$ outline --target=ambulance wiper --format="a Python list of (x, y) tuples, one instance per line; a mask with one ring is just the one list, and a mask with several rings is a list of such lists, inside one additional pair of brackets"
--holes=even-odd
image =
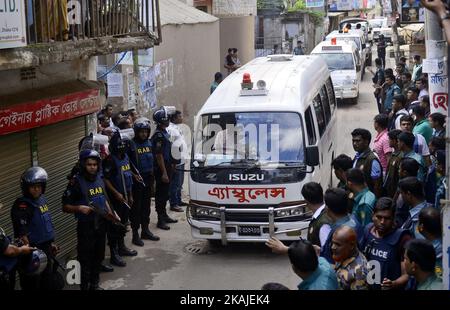
[[(208, 170), (216, 168), (220, 168), (227, 169), (231, 167), (231, 168), (235, 168), (236, 167), (235, 164), (239, 164), (248, 163), (249, 161), (253, 161), (254, 160), (244, 159), (236, 159), (238, 160), (233, 159), (232, 161), (228, 161), (219, 163), (215, 165), (210, 166), (202, 167), (202, 172), (208, 171)], [(224, 165), (227, 164), (226, 166)]]

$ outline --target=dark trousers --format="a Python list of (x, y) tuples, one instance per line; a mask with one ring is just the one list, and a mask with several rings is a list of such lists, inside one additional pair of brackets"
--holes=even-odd
[[(158, 215), (158, 221), (163, 219), (167, 217), (167, 214), (166, 205), (169, 198), (170, 183), (166, 183), (162, 182), (162, 177), (161, 173), (157, 172), (155, 175), (155, 180), (156, 184), (155, 191), (155, 205), (156, 211)], [(169, 181), (170, 179), (171, 175), (170, 177), (169, 175)]]
[(172, 206), (176, 206), (181, 204), (182, 200), (181, 193), (184, 180), (184, 168), (184, 164), (181, 165), (177, 168), (181, 170), (175, 170), (172, 175), (172, 179), (171, 179), (169, 192), (170, 198), (169, 198), (171, 207)]
[(90, 285), (98, 285), (99, 281), (100, 268), (104, 257), (105, 249), (106, 227), (106, 223), (103, 219), (99, 219), (96, 223), (92, 221), (83, 222), (79, 221), (77, 227), (77, 231), (78, 245), (77, 243), (78, 258), (77, 258), (80, 263), (81, 269), (81, 284), (80, 288), (83, 290), (87, 290)]
[[(118, 242), (124, 238), (126, 234), (126, 230), (119, 226), (115, 225), (108, 221), (107, 228), (107, 233), (109, 245), (112, 247), (116, 247), (118, 244)], [(110, 195), (111, 208), (115, 211), (120, 218), (122, 224), (126, 225), (129, 219), (130, 213), (130, 209)]]
[(378, 52), (377, 55), (378, 53), (378, 57), (382, 62), (382, 66), (384, 70), (386, 63), (385, 64), (386, 59), (385, 61), (386, 57), (386, 53), (384, 52)]
[(22, 290), (30, 291), (39, 290), (47, 290), (51, 289), (52, 274), (53, 266), (52, 253), (50, 252), (50, 248), (51, 242), (47, 242), (42, 244), (37, 245), (33, 245), (44, 252), (47, 256), (47, 265), (40, 275), (27, 275), (19, 272), (20, 284)]
[(0, 271), (0, 291), (3, 292), (7, 291), (11, 291), (15, 289), (15, 282), (16, 272), (14, 268), (12, 271), (8, 272), (1, 270)]
[(133, 186), (133, 193), (134, 203), (130, 212), (131, 229), (137, 230), (141, 227), (143, 228), (148, 226), (150, 222), (151, 204), (151, 199), (153, 188), (154, 178), (153, 174), (148, 176), (143, 176), (145, 186), (138, 182), (135, 182)]

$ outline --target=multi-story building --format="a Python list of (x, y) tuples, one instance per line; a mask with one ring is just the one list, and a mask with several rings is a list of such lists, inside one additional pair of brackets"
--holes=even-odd
[(46, 0), (28, 1), (8, 1), (16, 6), (0, 12), (1, 27), (0, 35), (0, 226), (11, 235), (10, 208), (16, 197), (21, 195), (20, 176), (29, 166), (38, 165), (47, 170), (49, 177), (46, 194), (56, 230), (57, 242), (62, 247), (62, 254), (68, 254), (74, 249), (76, 236), (74, 216), (61, 213), (61, 198), (67, 184), (67, 177), (78, 158), (78, 142), (87, 134), (96, 130), (96, 115), (105, 101), (105, 84), (97, 81), (96, 56), (152, 47), (160, 42), (159, 0), (131, 0), (127, 1), (95, 0), (76, 0), (66, 1)]

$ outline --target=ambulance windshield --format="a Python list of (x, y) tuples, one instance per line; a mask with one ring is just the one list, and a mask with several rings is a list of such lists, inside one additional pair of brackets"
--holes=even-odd
[(202, 157), (205, 166), (233, 164), (237, 163), (241, 164), (258, 162), (287, 164), (303, 164), (304, 158), (303, 130), (300, 115), (293, 112), (240, 112), (238, 113), (219, 113), (203, 115), (201, 126), (202, 130), (198, 132), (195, 138), (194, 151), (197, 158)]
[(349, 53), (320, 53), (319, 55), (327, 62), (328, 68), (330, 71), (339, 70), (355, 70), (355, 66), (353, 58), (353, 54)]

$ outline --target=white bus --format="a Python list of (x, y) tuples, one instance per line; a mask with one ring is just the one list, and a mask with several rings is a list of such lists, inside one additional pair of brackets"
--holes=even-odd
[(272, 55), (264, 58), (257, 58), (231, 74), (217, 88), (198, 113), (194, 127), (193, 156), (190, 167), (189, 182), (190, 200), (186, 215), (194, 238), (214, 240), (221, 240), (223, 244), (242, 241), (266, 241), (271, 235), (283, 240), (297, 240), (308, 225), (311, 215), (306, 209), (301, 192), (303, 184), (312, 181), (320, 182), (324, 188), (331, 184), (332, 176), (331, 163), (335, 156), (336, 138), (336, 100), (332, 83), (326, 62), (319, 56)]

